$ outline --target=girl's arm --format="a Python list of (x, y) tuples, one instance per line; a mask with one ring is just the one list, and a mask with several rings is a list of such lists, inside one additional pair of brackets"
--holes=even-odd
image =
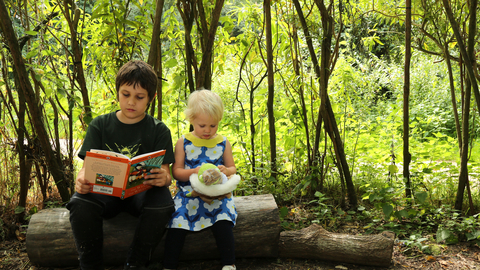
[(225, 149), (223, 155), (224, 165), (219, 165), (218, 167), (222, 173), (224, 173), (227, 177), (236, 173), (236, 168), (234, 160), (232, 151), (232, 147), (230, 143), (227, 138)]
[(199, 167), (198, 167), (194, 169), (185, 169), (185, 159), (184, 142), (183, 138), (180, 138), (177, 142), (175, 146), (175, 162), (172, 167), (172, 171), (174, 179), (175, 179), (182, 182), (187, 182), (189, 179), (190, 175), (194, 173), (198, 173), (199, 169)]

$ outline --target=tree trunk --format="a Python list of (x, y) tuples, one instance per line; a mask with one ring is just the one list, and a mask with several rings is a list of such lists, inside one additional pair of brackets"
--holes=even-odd
[(474, 94), (479, 112), (480, 114), (480, 94), (474, 71), (474, 56), (473, 52), (474, 48), (474, 39), (476, 31), (476, 9), (478, 4), (477, 0), (470, 0), (469, 11), (470, 11), (469, 22), (469, 52), (465, 45), (457, 23), (454, 17), (450, 4), (448, 0), (443, 0), (443, 4), (445, 9), (446, 14), (456, 38), (458, 47), (460, 49), (461, 55), (465, 63), (465, 67), (468, 72), (468, 76), (465, 97), (465, 103), (463, 107), (463, 112), (464, 114), (463, 121), (467, 120), (467, 124), (463, 123), (463, 145), (461, 148), (461, 156), (462, 156), (460, 173), (458, 187), (455, 202), (455, 210), (462, 210), (464, 191), (468, 181), (468, 173), (467, 169), (468, 157), (468, 119), (470, 107), (470, 97), (472, 89)]
[[(467, 53), (472, 62), (477, 62), (473, 59), (475, 59), (475, 49), (477, 21), (477, 13), (478, 0), (470, 0), (470, 12), (468, 30), (468, 38)], [(459, 190), (464, 184), (463, 188), (466, 188), (469, 200), (469, 212), (472, 216), (474, 213), (474, 206), (472, 200), (471, 192), (469, 182), (468, 169), (467, 174), (464, 180), (459, 181)], [(473, 89), (476, 101), (477, 101), (477, 109), (480, 109), (480, 95), (475, 76), (469, 76), (467, 82), (467, 87), (471, 90), (473, 84)], [(459, 206), (458, 210), (461, 210), (462, 204), (457, 205), (459, 201), (458, 193), (457, 192), (456, 206)], [(465, 133), (469, 133), (468, 127), (464, 132)], [(467, 152), (469, 147), (468, 145), (465, 148)], [(468, 163), (468, 154), (466, 157), (467, 161), (465, 162)], [(468, 141), (469, 137), (464, 136), (465, 137)], [(463, 160), (462, 163), (463, 166)], [(463, 199), (462, 202), (463, 205)]]
[[(64, 5), (62, 9), (63, 14), (67, 23), (69, 27), (70, 33), (71, 48), (72, 52), (73, 68), (74, 71), (73, 76), (73, 80), (77, 82), (82, 96), (83, 105), (83, 109), (85, 112), (85, 118), (88, 119), (87, 124), (92, 120), (91, 106), (89, 101), (88, 90), (86, 85), (86, 81), (82, 62), (83, 58), (83, 52), (81, 44), (81, 38), (77, 34), (82, 32), (78, 30), (78, 25), (81, 13), (74, 2), (75, 1), (69, 0), (68, 1), (64, 1)], [(70, 121), (74, 121), (71, 118)]]
[(403, 177), (405, 180), (406, 185), (405, 190), (406, 197), (410, 198), (412, 194), (411, 188), (411, 184), (410, 173), (409, 168), (411, 159), (411, 155), (409, 151), (409, 108), (410, 86), (410, 71), (411, 49), (411, 0), (406, 0), (406, 18), (405, 23), (406, 27), (405, 44), (406, 52), (405, 52), (404, 75), (403, 112), (403, 160), (404, 164), (403, 169)]
[[(19, 95), (18, 125), (18, 129), (16, 131), (18, 137), (16, 142), (19, 162), (19, 178), (20, 188), (18, 206), (24, 209), (16, 215), (17, 222), (23, 221), (25, 214), (25, 209), (27, 200), (29, 185), (31, 170), (32, 165), (27, 154), (29, 149), (25, 149), (25, 140), (29, 141), (27, 130), (25, 124), (26, 107), (25, 100), (22, 95)], [(15, 81), (18, 82), (17, 75)]]
[[(313, 165), (312, 161), (310, 137), (309, 125), (307, 111), (307, 106), (305, 100), (305, 88), (303, 84), (300, 84), (298, 88), (298, 93), (300, 101), (301, 106), (301, 110), (300, 117), (301, 115), (303, 125), (305, 129), (307, 149), (306, 148), (308, 162), (308, 166), (311, 168)], [(301, 53), (299, 40), (298, 35), (298, 30), (295, 24), (293, 26), (293, 30), (291, 34), (293, 41), (294, 52), (294, 56), (292, 59), (295, 74), (299, 79), (302, 75), (301, 66)]]
[(268, 121), (269, 127), (270, 149), (270, 160), (271, 178), (276, 179), (277, 177), (277, 167), (276, 132), (275, 126), (274, 105), (274, 98), (275, 94), (274, 87), (273, 56), (273, 50), (271, 16), (271, 0), (264, 0), (265, 27), (266, 46), (267, 62), (268, 78), (267, 76), (268, 84), (268, 94), (267, 103)]
[[(156, 0), (156, 8), (153, 27), (149, 53), (147, 62), (153, 67), (157, 74), (158, 79), (157, 92), (157, 98), (158, 102), (157, 111), (157, 119), (162, 120), (162, 105), (163, 101), (162, 82), (162, 62), (161, 41), (160, 37), (161, 33), (161, 22), (164, 4), (164, 0)], [(150, 113), (153, 117), (155, 110), (155, 102), (151, 102), (151, 109), (150, 107), (151, 113)]]
[(0, 25), (7, 44), (9, 48), (18, 77), (19, 81), (18, 90), (20, 94), (24, 95), (26, 101), (31, 115), (32, 126), (35, 130), (44, 152), (46, 160), (61, 197), (64, 202), (68, 201), (70, 198), (69, 185), (64, 173), (63, 164), (59, 163), (53, 150), (50, 143), (49, 136), (43, 121), (43, 114), (38, 104), (31, 84), (29, 80), (25, 64), (23, 60), (18, 41), (7, 9), (3, 0), (0, 0)]
[(448, 71), (449, 81), (450, 90), (452, 105), (455, 122), (456, 131), (459, 144), (459, 148), (461, 151), (462, 143), (462, 131), (460, 123), (460, 120), (458, 112), (457, 103), (455, 92), (455, 78), (453, 74), (452, 64), (451, 63), (451, 59), (450, 61), (451, 56), (448, 50), (448, 45), (446, 41), (443, 49), (445, 56), (444, 55), (446, 62)]
[(203, 10), (203, 2), (200, 0), (198, 0), (198, 7), (200, 18), (201, 25), (198, 26), (201, 31), (202, 48), (202, 61), (200, 65), (199, 71), (196, 77), (196, 85), (197, 89), (203, 87), (207, 89), (211, 89), (212, 84), (211, 77), (211, 67), (213, 60), (213, 52), (215, 37), (222, 9), (224, 4), (224, 0), (216, 0), (214, 8), (211, 15), (210, 28), (207, 27), (205, 13)]
[(328, 94), (328, 84), (329, 76), (334, 67), (331, 61), (331, 42), (333, 37), (334, 25), (334, 20), (330, 13), (332, 6), (326, 7), (323, 0), (315, 0), (316, 5), (320, 11), (322, 19), (322, 25), (324, 33), (321, 44), (321, 59), (320, 66), (313, 45), (312, 37), (309, 32), (307, 23), (304, 16), (300, 4), (298, 0), (294, 0), (294, 4), (302, 26), (314, 68), (315, 73), (319, 81), (320, 86), (321, 104), (318, 115), (314, 146), (312, 153), (314, 160), (320, 159), (319, 149), (322, 119), (325, 123), (325, 128), (334, 146), (336, 158), (338, 159), (338, 169), (342, 171), (345, 178), (348, 193), (349, 203), (354, 210), (358, 205), (356, 192), (346, 158), (344, 147), (338, 128)]
[[(330, 233), (318, 225), (313, 225), (300, 231), (280, 232), (281, 228), (278, 209), (273, 196), (269, 194), (240, 197), (234, 197), (238, 213), (237, 223), (233, 230), (235, 239), (236, 258), (274, 258), (278, 257), (291, 258), (318, 259), (367, 265), (386, 266), (390, 264), (393, 250), (394, 238), (391, 234), (357, 236), (353, 235)], [(28, 255), (32, 264), (47, 267), (69, 267), (76, 266), (78, 262), (73, 236), (69, 221), (69, 211), (63, 208), (44, 209), (31, 217), (27, 233), (26, 246)], [(138, 220), (124, 212), (114, 218), (104, 221), (104, 244), (105, 264), (110, 265), (119, 265), (123, 264)], [(189, 233), (181, 256), (181, 260), (199, 260), (218, 259), (219, 257), (214, 238), (209, 229), (199, 232)], [(164, 246), (163, 240), (154, 253), (154, 261), (162, 261)]]
[(182, 18), (184, 24), (185, 32), (185, 67), (187, 75), (187, 82), (188, 88), (191, 92), (195, 91), (195, 83), (193, 74), (192, 69), (196, 67), (197, 64), (194, 51), (193, 46), (191, 39), (191, 31), (193, 26), (194, 18), (195, 0), (191, 1), (179, 0), (176, 5), (179, 12)]

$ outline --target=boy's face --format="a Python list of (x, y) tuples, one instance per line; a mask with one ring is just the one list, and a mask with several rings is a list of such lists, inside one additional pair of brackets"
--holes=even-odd
[(195, 119), (192, 122), (193, 127), (194, 129), (193, 134), (197, 137), (203, 139), (210, 139), (214, 138), (218, 129), (218, 124), (220, 123), (214, 120), (206, 114), (201, 113), (201, 114), (196, 115)]
[(148, 106), (149, 102), (148, 92), (138, 84), (134, 89), (134, 84), (128, 85), (124, 84), (120, 86), (118, 93), (118, 98), (120, 106), (120, 111), (118, 111), (116, 115), (121, 122), (127, 124), (133, 124), (138, 122), (142, 120), (145, 116), (145, 112)]

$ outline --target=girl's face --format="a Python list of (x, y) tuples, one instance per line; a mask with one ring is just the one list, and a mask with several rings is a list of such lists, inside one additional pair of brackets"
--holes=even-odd
[(210, 139), (214, 138), (218, 129), (218, 126), (219, 122), (214, 120), (206, 114), (202, 113), (201, 114), (197, 114), (195, 118), (192, 122), (192, 124), (194, 129), (193, 134), (197, 137), (203, 139)]
[(119, 87), (118, 98), (120, 107), (120, 111), (117, 112), (117, 116), (119, 120), (123, 123), (128, 124), (133, 124), (138, 122), (142, 120), (145, 116), (145, 112), (147, 108), (149, 103), (149, 99), (147, 90), (143, 89), (138, 83), (134, 89), (134, 84), (128, 85), (124, 84)]

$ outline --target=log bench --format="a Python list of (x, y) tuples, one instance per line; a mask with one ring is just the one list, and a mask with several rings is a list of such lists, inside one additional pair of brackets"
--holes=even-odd
[[(317, 224), (301, 230), (281, 232), (278, 208), (272, 194), (240, 197), (235, 197), (235, 202), (238, 214), (237, 223), (233, 231), (235, 239), (236, 254), (237, 258), (293, 258), (316, 259), (385, 267), (390, 265), (392, 256), (394, 239), (393, 233), (359, 236), (343, 234), (330, 233)], [(64, 208), (43, 209), (32, 216), (27, 230), (26, 247), (30, 262), (34, 265), (45, 267), (70, 267), (78, 265), (78, 257), (69, 220), (69, 211)], [(128, 248), (132, 240), (137, 220), (136, 218), (126, 213), (122, 213), (116, 217), (104, 221), (104, 260), (106, 265), (120, 265), (124, 263)], [(181, 259), (203, 260), (218, 259), (218, 253), (213, 235), (210, 230), (206, 229), (200, 232), (192, 232), (188, 235), (181, 255)], [(154, 253), (155, 261), (162, 261), (164, 245), (163, 239)]]

